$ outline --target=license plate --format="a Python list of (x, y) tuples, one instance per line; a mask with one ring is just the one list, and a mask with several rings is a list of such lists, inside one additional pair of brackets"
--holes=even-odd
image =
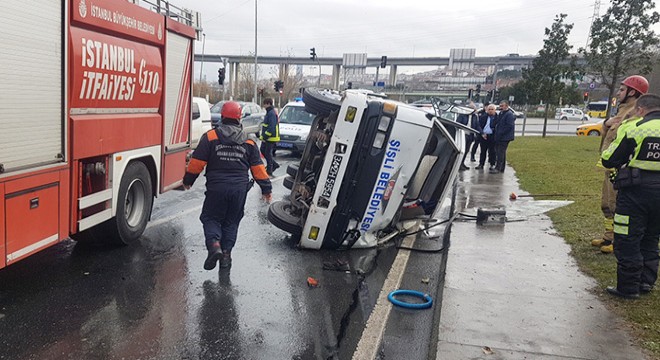
[(293, 148), (293, 144), (289, 143), (278, 142), (277, 145), (278, 147), (285, 148)]

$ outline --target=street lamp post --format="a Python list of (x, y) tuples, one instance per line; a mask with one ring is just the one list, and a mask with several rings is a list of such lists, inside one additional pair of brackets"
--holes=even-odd
[(200, 75), (198, 96), (202, 97), (201, 96), (202, 86), (201, 87), (203, 72), (204, 59), (205, 47), (205, 33), (203, 33), (203, 38), (202, 53), (200, 69)]
[(258, 67), (257, 58), (257, 13), (258, 15), (257, 8), (257, 4), (258, 0), (255, 0), (255, 37), (254, 58), (254, 67), (255, 65), (254, 74), (254, 91), (253, 102), (257, 102), (257, 65)]

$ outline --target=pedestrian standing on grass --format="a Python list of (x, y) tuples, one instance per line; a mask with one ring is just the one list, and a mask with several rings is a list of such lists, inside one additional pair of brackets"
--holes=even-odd
[[(647, 80), (643, 77), (638, 75), (633, 75), (623, 80), (617, 93), (618, 107), (617, 115), (604, 122), (600, 149), (601, 153), (607, 149), (617, 136), (617, 132), (620, 125), (624, 120), (635, 116), (635, 108), (637, 99), (642, 95), (648, 92), (649, 84)], [(616, 207), (616, 200), (617, 194), (610, 179), (613, 172), (611, 169), (605, 169), (601, 197), (601, 210), (604, 216), (604, 232), (601, 238), (592, 240), (591, 245), (599, 247), (601, 252), (608, 254), (614, 252), (613, 243), (614, 239), (613, 224)]]
[(658, 243), (660, 236), (660, 95), (648, 94), (638, 98), (635, 109), (636, 119), (621, 124), (614, 142), (601, 154), (604, 167), (618, 169), (613, 186), (618, 189), (614, 219), (614, 253), (617, 259), (617, 287), (607, 287), (607, 292), (615, 296), (632, 299), (639, 297), (640, 293), (647, 293), (653, 290), (657, 278), (660, 257)]
[(202, 136), (187, 167), (183, 182), (185, 189), (189, 189), (202, 171), (206, 168), (206, 185), (207, 189), (200, 219), (203, 225), (208, 256), (204, 263), (204, 269), (213, 270), (219, 260), (221, 269), (231, 266), (231, 252), (236, 242), (239, 224), (244, 214), (244, 207), (250, 183), (248, 169), (262, 190), (262, 199), (270, 203), (272, 186), (254, 140), (248, 139), (241, 125), (241, 107), (237, 102), (229, 101), (224, 104), (221, 110), (221, 122), (216, 128), (209, 131)]

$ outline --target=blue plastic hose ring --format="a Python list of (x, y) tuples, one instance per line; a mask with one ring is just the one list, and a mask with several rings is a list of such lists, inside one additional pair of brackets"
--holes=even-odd
[[(409, 309), (423, 309), (430, 308), (433, 303), (432, 297), (430, 295), (423, 293), (419, 291), (411, 290), (396, 290), (391, 292), (388, 296), (388, 300), (393, 304), (397, 306)], [(424, 303), (410, 303), (399, 300), (394, 297), (398, 295), (406, 295), (419, 298), (425, 301)]]

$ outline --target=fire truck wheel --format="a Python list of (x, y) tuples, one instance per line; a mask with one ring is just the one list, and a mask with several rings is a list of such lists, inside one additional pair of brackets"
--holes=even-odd
[(115, 241), (119, 244), (128, 244), (136, 240), (141, 236), (145, 229), (150, 216), (153, 202), (153, 193), (150, 173), (144, 163), (137, 161), (133, 161), (127, 167), (121, 179), (118, 195), (116, 216), (114, 220), (116, 227), (116, 234)]
[(295, 236), (299, 236), (302, 232), (302, 228), (300, 224), (300, 219), (298, 216), (294, 215), (295, 209), (290, 201), (278, 201), (273, 203), (269, 206), (268, 217), (269, 221), (278, 228)]
[(303, 93), (303, 100), (305, 104), (305, 110), (310, 113), (316, 115), (327, 115), (334, 111), (338, 111), (341, 107), (341, 95), (336, 91), (328, 89), (312, 88), (306, 88)]

